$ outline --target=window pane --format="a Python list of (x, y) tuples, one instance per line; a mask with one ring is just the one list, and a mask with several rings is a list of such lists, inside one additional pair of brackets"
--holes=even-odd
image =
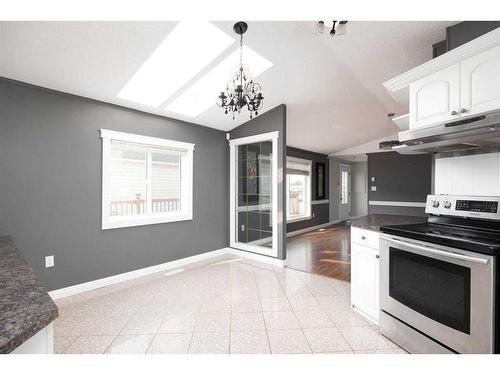
[(347, 204), (349, 197), (348, 199), (349, 193), (348, 195), (349, 172), (347, 171), (342, 171), (341, 191), (341, 203), (343, 204)]
[(289, 195), (288, 210), (290, 219), (307, 215), (306, 204), (306, 190), (309, 178), (308, 176), (298, 175), (288, 175), (288, 185)]
[(110, 180), (110, 216), (123, 216), (145, 214), (146, 190), (146, 153), (139, 148), (118, 142), (111, 142)]
[(237, 187), (237, 209), (236, 238), (237, 242), (244, 243), (253, 246), (267, 247), (272, 248), (272, 153), (272, 142), (269, 141), (237, 146)]
[(152, 213), (161, 213), (179, 211), (181, 210), (180, 197), (181, 187), (180, 160), (181, 156), (177, 153), (165, 151), (156, 151), (151, 153), (152, 159), (152, 185), (151, 189), (152, 195)]

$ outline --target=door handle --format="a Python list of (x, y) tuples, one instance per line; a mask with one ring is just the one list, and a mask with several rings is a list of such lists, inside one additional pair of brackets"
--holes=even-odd
[(460, 113), (466, 113), (469, 111), (465, 108), (462, 108), (460, 111)]
[(453, 116), (458, 115), (458, 112), (454, 110), (452, 111), (451, 112), (452, 117)]
[(379, 259), (380, 257), (381, 256), (377, 254), (375, 257), (377, 258), (375, 259)]
[(488, 264), (488, 259), (479, 258), (471, 256), (445, 251), (430, 247), (424, 246), (419, 245), (395, 239), (390, 239), (389, 241), (397, 244), (432, 254), (444, 256), (450, 258), (471, 262), (483, 264)]

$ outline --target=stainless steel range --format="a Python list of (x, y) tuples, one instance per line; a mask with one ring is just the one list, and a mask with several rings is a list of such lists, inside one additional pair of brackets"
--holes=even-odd
[(500, 349), (500, 293), (497, 255), (500, 255), (500, 197), (482, 197), (439, 195), (428, 195), (426, 205), (427, 223), (387, 226), (381, 228), (380, 258), (380, 331), (411, 353), (498, 353)]

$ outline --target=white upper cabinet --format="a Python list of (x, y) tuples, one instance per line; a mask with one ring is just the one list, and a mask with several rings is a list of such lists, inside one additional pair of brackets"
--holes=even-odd
[(448, 120), (453, 120), (459, 117), (460, 95), (460, 74), (459, 65), (457, 64), (429, 75), (410, 84), (409, 99), (410, 128), (414, 128), (429, 125)]
[(443, 54), (385, 82), (384, 86), (398, 102), (404, 103), (408, 98), (409, 104), (409, 128), (411, 129), (459, 120), (482, 113), (500, 110), (500, 27)]
[(461, 87), (460, 94), (460, 110), (463, 116), (473, 115), (478, 113), (491, 111), (500, 108), (500, 45), (463, 61), (460, 65), (460, 83)]

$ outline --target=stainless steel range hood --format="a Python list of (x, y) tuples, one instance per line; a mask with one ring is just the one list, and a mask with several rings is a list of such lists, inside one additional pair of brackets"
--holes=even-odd
[(399, 141), (403, 144), (392, 148), (399, 153), (435, 153), (468, 150), (487, 146), (500, 145), (500, 111), (496, 111), (488, 114), (475, 115), (452, 122), (448, 122), (399, 132)]

